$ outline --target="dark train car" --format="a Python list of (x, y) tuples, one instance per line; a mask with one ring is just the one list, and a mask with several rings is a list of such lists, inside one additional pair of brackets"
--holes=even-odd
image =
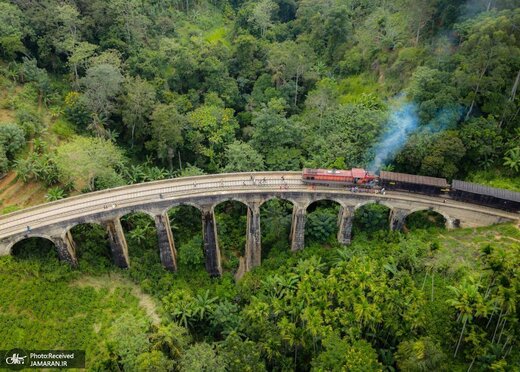
[(366, 185), (370, 183), (373, 183), (376, 178), (375, 175), (361, 168), (354, 168), (350, 170), (322, 169), (316, 169), (304, 168), (302, 176), (303, 182), (317, 184), (333, 184), (356, 185)]
[(448, 190), (450, 186), (446, 179), (433, 177), (413, 175), (409, 174), (384, 171), (381, 171), (379, 177), (381, 186), (389, 190), (399, 190), (423, 193), (427, 194), (436, 195)]
[(453, 180), (452, 184), (451, 195), (454, 199), (488, 206), (514, 212), (520, 212), (520, 192), (516, 192), (508, 190), (486, 186), (465, 181)]

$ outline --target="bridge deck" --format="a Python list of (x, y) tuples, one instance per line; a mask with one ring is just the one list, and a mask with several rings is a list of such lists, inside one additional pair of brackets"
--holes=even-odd
[[(6, 215), (0, 217), (0, 239), (2, 239), (25, 232), (28, 225), (32, 229), (42, 228), (65, 221), (98, 214), (120, 209), (152, 203), (192, 198), (196, 199), (203, 196), (220, 195), (244, 195), (252, 193), (301, 193), (316, 194), (323, 193), (339, 195), (357, 195), (365, 193), (352, 193), (349, 188), (314, 186), (305, 185), (302, 181), (300, 172), (258, 172), (250, 173), (220, 174), (172, 179), (126, 186), (77, 196), (29, 208)], [(372, 196), (381, 201), (398, 201), (427, 204), (434, 206), (456, 208), (471, 213), (480, 213), (512, 220), (520, 219), (520, 215), (486, 207), (456, 201), (449, 199), (444, 203), (445, 198), (398, 192), (388, 192), (384, 195), (377, 194)]]

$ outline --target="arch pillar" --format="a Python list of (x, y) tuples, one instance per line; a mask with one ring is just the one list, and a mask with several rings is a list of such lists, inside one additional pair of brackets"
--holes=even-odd
[(58, 255), (60, 260), (68, 263), (74, 268), (78, 268), (78, 263), (76, 253), (76, 247), (72, 235), (70, 231), (66, 231), (65, 233), (60, 236), (52, 236), (51, 238), (55, 245), (57, 249)]
[(109, 243), (111, 248), (113, 261), (114, 261), (115, 265), (121, 268), (128, 268), (130, 265), (129, 261), (128, 248), (126, 240), (122, 226), (119, 218), (117, 216), (116, 218), (109, 220), (104, 221), (103, 224), (107, 230)]
[(446, 216), (445, 218), (446, 220), (445, 227), (448, 229), (454, 229), (460, 227), (460, 220), (458, 219)]
[(409, 210), (398, 208), (394, 208), (390, 210), (389, 222), (389, 226), (390, 230), (394, 230), (398, 231), (402, 230), (405, 224), (405, 221), (407, 216), (410, 212)]
[(210, 276), (214, 277), (222, 275), (221, 257), (218, 242), (217, 229), (213, 205), (201, 206), (202, 220), (202, 224), (204, 247), (205, 261), (206, 269)]
[(294, 203), (293, 210), (291, 230), (291, 251), (295, 252), (304, 248), (305, 240), (305, 234), (306, 212), (306, 207), (300, 204)]
[(177, 271), (177, 264), (176, 259), (177, 255), (170, 223), (167, 213), (161, 213), (154, 216), (160, 254), (161, 261), (163, 266), (167, 269), (171, 271)]
[(338, 217), (338, 223), (339, 227), (338, 230), (337, 239), (340, 244), (348, 245), (351, 241), (352, 227), (355, 207), (351, 206), (343, 206), (342, 204)]
[(261, 237), (260, 214), (260, 203), (254, 202), (248, 204), (247, 215), (247, 231), (245, 253), (245, 271), (250, 271), (253, 267), (260, 266), (261, 262)]

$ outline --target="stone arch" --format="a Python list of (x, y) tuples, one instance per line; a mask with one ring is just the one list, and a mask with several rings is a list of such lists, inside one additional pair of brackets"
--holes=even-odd
[(101, 227), (103, 227), (103, 225), (101, 221), (97, 219), (88, 219), (90, 220), (78, 221), (74, 221), (74, 222), (67, 225), (64, 229), (63, 235), (70, 233), (73, 228), (84, 224), (97, 225)]
[[(244, 198), (236, 197), (231, 197), (219, 200), (213, 204), (212, 208), (215, 216), (216, 226), (216, 236), (220, 253), (222, 269), (233, 271), (236, 267), (236, 274), (246, 270), (246, 264), (245, 260), (248, 241), (248, 223), (247, 218), (252, 212), (253, 208), (255, 208), (252, 202)], [(218, 210), (226, 204), (229, 206), (234, 204), (232, 212), (238, 212), (239, 221), (235, 221), (235, 224), (227, 234), (241, 231), (240, 239), (244, 239), (242, 245), (238, 239), (238, 244), (225, 244), (230, 242), (224, 242), (224, 236), (221, 232), (224, 227), (229, 228), (229, 224), (222, 224), (217, 215), (220, 211)], [(245, 226), (242, 226), (242, 217), (246, 216)], [(237, 204), (240, 205), (240, 209), (245, 209), (242, 211), (234, 209)], [(236, 243), (235, 239), (232, 243)], [(225, 211), (226, 215), (228, 211)]]
[(371, 204), (377, 204), (382, 205), (386, 207), (392, 211), (395, 209), (395, 206), (385, 200), (377, 199), (367, 199), (354, 205), (354, 210), (357, 210), (362, 207)]
[(295, 200), (296, 199), (285, 197), (282, 193), (282, 195), (271, 194), (265, 198), (260, 202), (259, 207), (260, 207), (271, 200), (276, 200), (276, 199), (289, 202), (291, 203), (293, 207), (299, 203)]
[[(313, 224), (312, 213), (317, 211), (309, 212), (309, 208), (313, 205), (317, 204), (317, 208), (324, 208), (319, 206), (319, 204), (327, 203), (336, 207), (339, 207), (336, 213), (335, 223), (332, 227), (332, 220), (331, 223), (321, 224), (324, 221), (319, 222), (317, 226), (322, 226), (328, 227), (331, 229), (329, 237), (333, 235), (337, 237), (339, 236), (340, 225), (342, 221), (343, 211), (344, 205), (343, 201), (336, 198), (326, 197), (318, 197), (309, 202), (305, 207), (305, 212), (307, 216), (305, 226), (305, 241), (312, 237), (312, 228), (316, 226)], [(319, 241), (323, 244), (328, 241)], [(327, 219), (331, 216), (325, 216)], [(322, 236), (323, 240), (326, 237)], [(316, 231), (322, 230), (321, 228)], [(316, 235), (314, 238), (318, 238)]]
[[(129, 259), (145, 262), (160, 263), (160, 251), (158, 248), (158, 240), (157, 229), (155, 221), (156, 214), (151, 211), (145, 210), (142, 208), (132, 208), (131, 210), (127, 210), (120, 214), (115, 219), (119, 220), (119, 221), (124, 238)], [(138, 215), (146, 216), (149, 223), (149, 229), (141, 230), (143, 236), (133, 235), (137, 230), (135, 226), (131, 227), (132, 218), (137, 218)]]
[(35, 238), (39, 238), (44, 239), (50, 241), (55, 247), (57, 251), (57, 245), (56, 240), (52, 237), (48, 235), (44, 234), (38, 234), (30, 233), (32, 234), (21, 235), (23, 236), (18, 236), (14, 239), (7, 245), (7, 249), (6, 249), (9, 255), (13, 255), (13, 248), (16, 244), (28, 239)]
[(407, 216), (416, 212), (423, 211), (429, 211), (434, 212), (441, 215), (445, 218), (446, 221), (450, 220), (452, 217), (447, 213), (441, 209), (436, 207), (417, 207), (410, 210)]
[(167, 224), (165, 228), (171, 230), (171, 238), (173, 247), (175, 251), (176, 263), (181, 270), (191, 269), (183, 260), (189, 255), (193, 261), (195, 256), (185, 254), (184, 249), (193, 249), (198, 244), (200, 244), (200, 264), (204, 266), (204, 254), (203, 241), (202, 220), (203, 210), (198, 204), (183, 201), (169, 205), (167, 209), (164, 209), (161, 213)]
[[(290, 243), (291, 234), (291, 224), (293, 215), (298, 206), (303, 204), (292, 199), (277, 195), (270, 195), (259, 204), (258, 213), (262, 216), (260, 224), (262, 226), (260, 234), (262, 245), (262, 255), (267, 256), (272, 248), (276, 247), (280, 248), (287, 244), (287, 246), (290, 250), (291, 242)], [(280, 201), (279, 207), (282, 209), (278, 212), (286, 213), (282, 215), (281, 223), (273, 223), (268, 219), (278, 218), (280, 215), (269, 215), (268, 210), (270, 202)], [(289, 219), (288, 224), (282, 219), (287, 218)], [(265, 235), (272, 232), (272, 235)]]
[[(68, 235), (74, 243), (75, 253), (78, 264), (87, 257), (94, 259), (89, 263), (92, 265), (96, 265), (100, 263), (102, 259), (106, 259), (108, 263), (114, 261), (113, 256), (109, 242), (109, 237), (107, 229), (100, 220), (88, 219), (89, 220), (76, 221), (65, 228), (61, 236), (64, 240)], [(94, 239), (97, 244), (89, 245), (87, 250), (85, 250), (84, 238)], [(97, 228), (103, 231), (103, 236), (99, 236), (96, 234), (92, 235), (92, 232)], [(86, 230), (80, 231), (74, 230), (81, 227), (87, 228)], [(95, 253), (88, 255), (89, 249), (94, 251), (89, 253)], [(86, 236), (82, 235), (86, 232)], [(96, 238), (100, 238), (99, 242)]]
[(450, 221), (452, 221), (452, 219), (447, 213), (443, 211), (439, 208), (433, 207), (418, 207), (414, 208), (408, 212), (405, 218), (405, 222), (412, 214), (423, 211), (426, 212), (433, 212), (443, 217), (444, 219), (444, 223), (446, 227), (450, 225)]
[[(385, 228), (393, 229), (395, 224), (393, 220), (400, 211), (398, 208), (384, 200), (376, 199), (367, 199), (356, 204), (353, 208), (353, 216), (352, 223), (353, 227), (356, 227), (362, 231), (366, 231), (373, 232), (380, 229)], [(368, 215), (363, 216), (362, 209), (371, 205), (376, 205), (385, 207), (388, 211), (388, 215), (383, 219), (374, 220), (373, 217), (378, 216), (382, 217), (382, 215), (376, 214), (374, 216)]]
[(176, 207), (185, 206), (187, 206), (195, 208), (201, 212), (202, 212), (202, 207), (198, 204), (194, 202), (186, 201), (174, 201), (162, 210), (162, 214), (168, 213), (170, 210)]
[(124, 211), (124, 212), (117, 215), (117, 218), (121, 219), (131, 214), (138, 214), (140, 213), (148, 215), (152, 220), (154, 219), (156, 214), (151, 211), (147, 210), (143, 208), (133, 208), (129, 211)]

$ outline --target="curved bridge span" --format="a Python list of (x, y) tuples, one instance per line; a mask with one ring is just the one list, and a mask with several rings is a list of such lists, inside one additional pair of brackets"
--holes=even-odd
[(232, 200), (244, 203), (247, 207), (247, 234), (245, 254), (245, 271), (261, 263), (260, 206), (269, 199), (277, 198), (290, 201), (293, 205), (293, 215), (291, 233), (291, 250), (296, 251), (304, 248), (304, 232), (307, 207), (315, 201), (331, 200), (340, 204), (338, 240), (343, 244), (350, 244), (353, 215), (356, 209), (368, 203), (379, 203), (390, 208), (390, 229), (401, 229), (407, 215), (420, 210), (432, 210), (444, 216), (448, 227), (476, 227), (520, 219), (520, 215), (480, 206), (417, 194), (390, 192), (383, 195), (372, 192), (353, 192), (349, 189), (307, 185), (302, 182), (300, 172), (257, 172), (210, 175), (172, 179), (126, 186), (77, 196), (29, 208), (0, 217), (0, 255), (10, 255), (12, 246), (19, 241), (32, 237), (41, 237), (51, 240), (56, 245), (60, 258), (76, 267), (77, 263), (74, 241), (70, 232), (71, 228), (79, 224), (88, 223), (102, 224), (107, 229), (114, 262), (121, 267), (129, 267), (128, 249), (119, 218), (134, 211), (148, 213), (156, 222), (160, 254), (163, 265), (170, 270), (176, 270), (176, 251), (167, 212), (170, 208), (181, 205), (192, 205), (202, 212), (202, 227), (207, 270), (214, 277), (222, 273), (214, 212), (214, 207), (223, 201)]

